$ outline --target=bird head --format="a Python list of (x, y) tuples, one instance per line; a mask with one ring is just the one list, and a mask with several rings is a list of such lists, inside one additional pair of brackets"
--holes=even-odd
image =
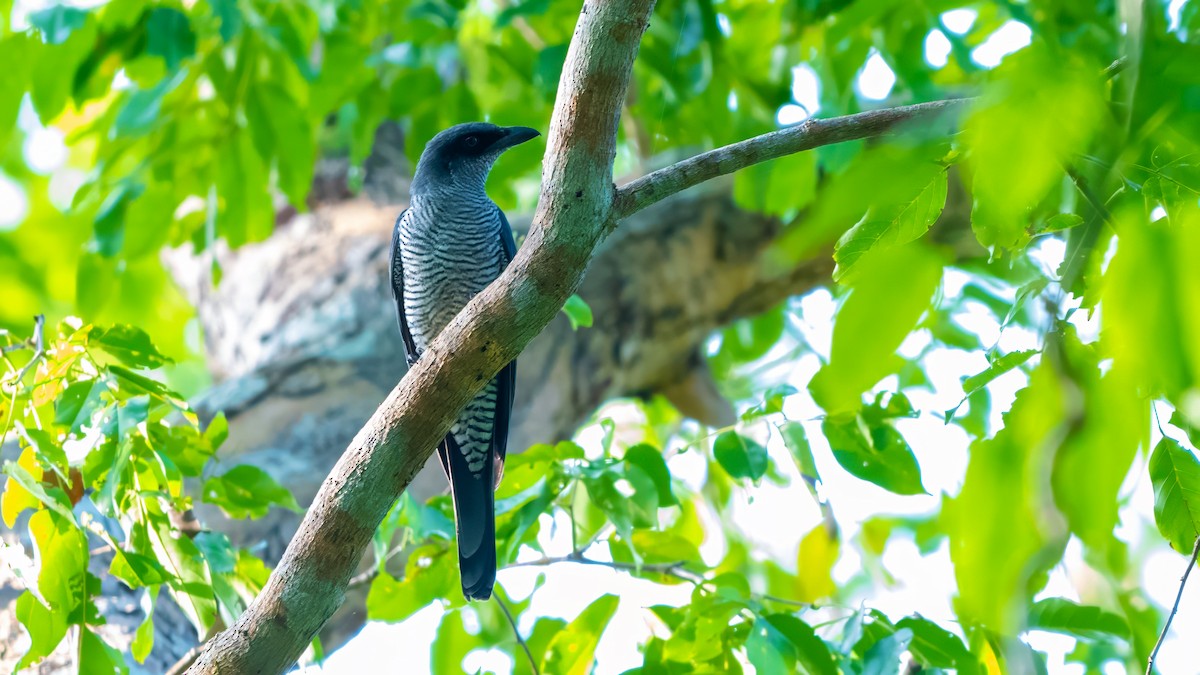
[(454, 126), (439, 133), (428, 142), (419, 159), (412, 185), (412, 192), (417, 193), (431, 189), (435, 186), (454, 189), (483, 189), (488, 174), (493, 164), (504, 151), (540, 135), (539, 131), (526, 127), (501, 127), (490, 123), (474, 122)]

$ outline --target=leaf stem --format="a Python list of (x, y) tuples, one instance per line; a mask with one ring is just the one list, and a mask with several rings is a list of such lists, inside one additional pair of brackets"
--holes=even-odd
[(533, 675), (540, 675), (540, 671), (527, 643), (520, 633), (513, 615), (498, 594), (494, 594), (493, 598), (501, 609), (505, 616), (511, 628), (517, 642), (527, 656)]
[(1189, 562), (1181, 578), (1175, 602), (1148, 660), (1146, 675), (1152, 675), (1155, 660), (1168, 633), (1172, 622), (1179, 608), (1188, 577), (1192, 569), (1197, 564), (1197, 559), (1200, 555), (1200, 536), (1197, 536)]

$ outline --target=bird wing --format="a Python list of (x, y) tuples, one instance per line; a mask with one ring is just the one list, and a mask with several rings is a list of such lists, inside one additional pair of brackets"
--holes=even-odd
[(411, 367), (416, 361), (419, 354), (409, 328), (404, 309), (404, 288), (403, 261), (401, 252), (400, 231), (400, 224), (407, 212), (406, 208), (398, 215), (393, 229), (389, 261), (392, 294), (396, 303), (399, 326), (406, 353), (407, 364)]
[[(512, 405), (514, 401), (516, 377), (516, 360), (514, 359), (497, 374), (497, 401), (493, 436), (496, 459), (495, 474), (495, 484), (498, 485), (502, 476), (507, 446)], [(503, 211), (498, 209), (501, 223), (499, 236), (503, 257), (503, 267), (506, 268), (516, 255), (516, 246), (511, 227)]]

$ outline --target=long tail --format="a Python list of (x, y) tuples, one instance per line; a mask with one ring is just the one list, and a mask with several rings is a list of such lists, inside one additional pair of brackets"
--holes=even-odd
[(495, 510), (492, 461), (490, 456), (484, 471), (476, 474), (469, 470), (463, 455), (452, 438), (448, 436), (439, 447), (438, 451), (449, 476), (455, 512), (459, 560), (463, 594), (467, 600), (487, 600), (491, 596), (496, 577)]

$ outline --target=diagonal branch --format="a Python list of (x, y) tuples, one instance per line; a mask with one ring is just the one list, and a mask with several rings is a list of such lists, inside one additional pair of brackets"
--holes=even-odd
[(647, 27), (654, 0), (611, 0), (584, 4), (564, 65), (543, 164), (543, 191), (530, 235), (502, 277), (473, 299), (444, 330), (363, 427), (323, 485), (267, 585), (234, 625), (213, 638), (188, 673), (281, 673), (291, 666), (343, 600), (346, 586), (372, 534), (396, 496), (404, 490), (470, 398), (552, 320), (578, 284), (612, 214), (612, 173), (619, 113), (641, 37)]
[(703, 153), (659, 170), (633, 181), (618, 190), (614, 210), (617, 221), (676, 193), (717, 177), (766, 161), (832, 144), (879, 136), (904, 123), (915, 121), (926, 121), (944, 113), (964, 108), (973, 99), (952, 99), (870, 111), (839, 117), (824, 119), (811, 118), (800, 125), (764, 134)]
[(780, 156), (843, 141), (880, 135), (907, 121), (927, 118), (960, 102), (932, 103), (811, 122), (713, 151), (649, 175), (615, 192), (612, 181), (616, 131), (634, 57), (650, 16), (654, 0), (608, 0), (584, 4), (564, 65), (544, 159), (542, 196), (527, 240), (502, 276), (468, 304), (437, 338), (358, 433), (324, 483), (266, 587), (232, 627), (211, 639), (188, 673), (281, 673), (291, 666), (344, 599), (346, 587), (376, 527), (398, 495), (404, 491), (467, 402), (556, 316), (566, 299), (577, 288), (598, 244), (620, 219), (671, 194), (714, 177)]

